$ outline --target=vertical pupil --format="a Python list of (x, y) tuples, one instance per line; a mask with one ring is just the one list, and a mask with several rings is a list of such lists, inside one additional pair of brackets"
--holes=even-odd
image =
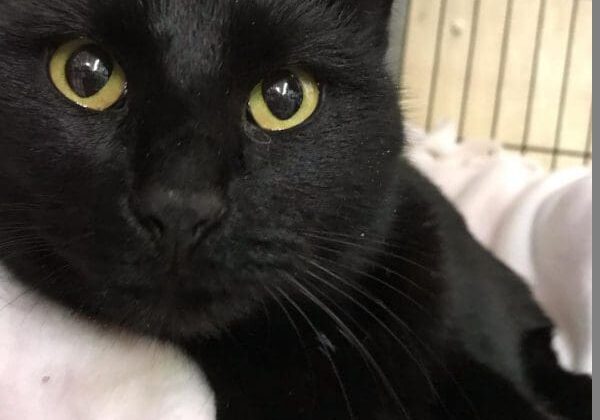
[(304, 97), (301, 83), (293, 73), (288, 71), (281, 71), (274, 74), (269, 78), (263, 82), (263, 97), (266, 103), (273, 115), (281, 120), (289, 120), (300, 110)]
[(93, 45), (86, 45), (75, 51), (66, 63), (66, 77), (70, 86), (77, 95), (83, 98), (91, 97), (98, 92), (109, 82), (113, 69), (112, 61), (109, 55), (100, 48)]

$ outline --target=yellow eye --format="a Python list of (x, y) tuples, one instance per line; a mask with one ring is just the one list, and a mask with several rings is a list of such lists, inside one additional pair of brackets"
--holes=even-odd
[(126, 87), (126, 79), (123, 70), (110, 54), (97, 45), (88, 40), (78, 39), (64, 44), (57, 49), (50, 59), (49, 68), (50, 77), (53, 83), (60, 92), (71, 101), (82, 107), (98, 111), (103, 111), (115, 104), (124, 94)]
[(251, 93), (249, 103), (249, 110), (256, 123), (263, 129), (269, 131), (281, 131), (290, 129), (301, 124), (311, 117), (319, 103), (320, 93), (318, 85), (310, 75), (300, 70), (282, 70), (272, 75), (267, 79), (258, 84)]

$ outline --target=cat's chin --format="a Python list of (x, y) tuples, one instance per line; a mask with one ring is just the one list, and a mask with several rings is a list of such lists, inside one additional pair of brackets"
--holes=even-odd
[(122, 328), (135, 333), (172, 340), (191, 338), (208, 338), (218, 336), (233, 324), (243, 319), (253, 312), (262, 298), (259, 293), (261, 289), (248, 280), (234, 279), (229, 276), (212, 273), (211, 280), (203, 276), (204, 282), (197, 282), (198, 276), (163, 274), (147, 277), (145, 282), (139, 282), (134, 285), (116, 281), (107, 281), (105, 276), (99, 276), (91, 273), (71, 272), (62, 280), (75, 286), (64, 289), (42, 286), (38, 290), (67, 307), (72, 308), (93, 322), (112, 327)]
[(241, 307), (230, 301), (213, 302), (211, 311), (207, 311), (200, 308), (196, 309), (190, 308), (183, 309), (172, 306), (158, 307), (154, 309), (153, 319), (148, 322), (142, 318), (132, 324), (126, 324), (125, 326), (146, 335), (157, 336), (170, 340), (176, 340), (194, 338), (207, 338), (218, 337), (232, 325), (244, 318), (250, 312), (247, 307)]
[(200, 295), (180, 293), (174, 295), (169, 293), (159, 294), (153, 291), (140, 297), (139, 291), (135, 299), (122, 293), (120, 299), (109, 306), (97, 307), (90, 307), (88, 312), (97, 320), (142, 334), (173, 340), (192, 338), (208, 338), (218, 336), (232, 325), (250, 314), (256, 305), (251, 299), (241, 299), (237, 296), (225, 294), (219, 297), (204, 298)]
[(36, 289), (66, 307), (71, 308), (96, 323), (125, 329), (140, 334), (171, 339), (218, 336), (232, 325), (252, 313), (262, 299), (260, 283), (257, 278), (259, 274), (244, 270), (227, 269), (222, 263), (203, 260), (194, 265), (183, 265), (176, 269), (162, 265), (157, 260), (148, 260), (141, 264), (90, 261), (71, 255), (61, 255), (55, 253), (55, 264), (60, 267), (68, 260), (70, 269), (61, 275), (60, 283), (70, 287), (56, 287), (56, 283), (42, 282), (35, 285)]

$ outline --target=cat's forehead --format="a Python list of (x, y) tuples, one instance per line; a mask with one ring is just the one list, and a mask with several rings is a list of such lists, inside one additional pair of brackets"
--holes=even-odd
[[(44, 38), (55, 36), (84, 36), (103, 43), (124, 60), (132, 57), (131, 61), (152, 60), (161, 65), (163, 74), (173, 70), (175, 79), (201, 72), (208, 74), (222, 74), (233, 69), (238, 75), (267, 63), (271, 65), (293, 61), (301, 62), (326, 58), (329, 52), (336, 50), (332, 58), (341, 57), (339, 39), (353, 39), (349, 22), (338, 10), (342, 0), (54, 0), (7, 0), (0, 3), (0, 14), (10, 18), (6, 25), (23, 32), (19, 36)], [(0, 26), (4, 26), (0, 16)]]
[[(199, 49), (204, 43), (216, 38), (223, 41), (232, 36), (243, 35), (269, 34), (272, 42), (291, 33), (298, 27), (304, 25), (306, 30), (322, 28), (343, 26), (343, 19), (335, 5), (344, 4), (343, 0), (53, 0), (5, 0), (0, 3), (0, 25), (18, 27), (20, 23), (29, 23), (28, 28), (33, 34), (40, 31), (53, 32), (78, 32), (95, 37), (115, 38), (121, 36), (124, 42), (130, 37), (151, 36), (157, 41), (167, 41), (174, 45), (185, 45)], [(314, 36), (319, 33), (304, 33)]]

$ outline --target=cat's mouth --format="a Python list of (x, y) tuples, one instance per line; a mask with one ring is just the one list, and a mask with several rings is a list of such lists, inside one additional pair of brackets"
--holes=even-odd
[(189, 269), (176, 271), (169, 270), (154, 276), (142, 284), (121, 284), (117, 283), (106, 285), (103, 290), (92, 294), (100, 299), (88, 301), (84, 310), (99, 320), (144, 334), (172, 339), (178, 339), (194, 336), (208, 337), (217, 335), (234, 322), (244, 317), (253, 310), (260, 298), (259, 286), (249, 279), (234, 278), (231, 274), (211, 268), (195, 272)]
[(275, 253), (271, 247), (255, 245), (250, 253), (244, 248), (232, 246), (232, 239), (199, 247), (193, 255), (186, 259), (174, 260), (158, 253), (146, 253), (138, 248), (119, 254), (105, 251), (101, 253), (72, 247), (54, 247), (58, 259), (57, 264), (68, 262), (73, 271), (64, 281), (69, 287), (54, 288), (47, 284), (41, 284), (40, 288), (69, 307), (79, 310), (86, 316), (99, 322), (153, 336), (159, 336), (170, 339), (179, 339), (192, 336), (207, 337), (217, 335), (237, 321), (244, 319), (261, 305), (266, 295), (265, 284), (275, 282), (282, 267), (289, 269), (290, 262), (283, 252)]
[(230, 324), (245, 315), (254, 304), (251, 295), (245, 296), (224, 292), (220, 294), (196, 291), (192, 292), (184, 290), (178, 291), (156, 288), (152, 289), (137, 287), (115, 287), (113, 295), (119, 296), (108, 305), (104, 304), (100, 307), (90, 308), (96, 319), (144, 334), (172, 339), (183, 338), (193, 336), (202, 336), (206, 337), (217, 335)]

